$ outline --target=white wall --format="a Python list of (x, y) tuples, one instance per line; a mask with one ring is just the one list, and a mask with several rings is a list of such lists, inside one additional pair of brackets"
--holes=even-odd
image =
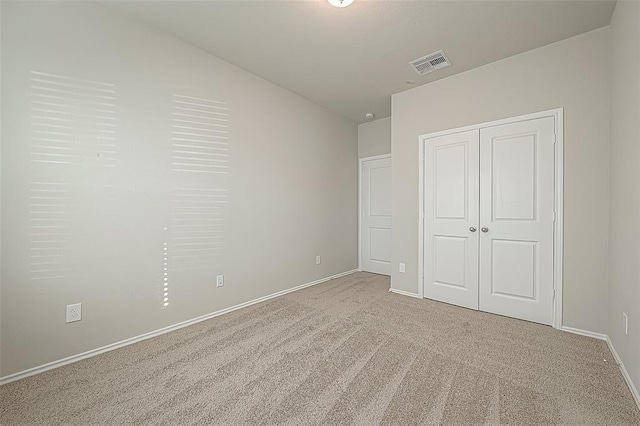
[(387, 154), (391, 154), (391, 117), (387, 117), (358, 125), (358, 157), (361, 158)]
[[(2, 3), (2, 310), (1, 376), (7, 375), (357, 267), (357, 128), (356, 124), (163, 33), (90, 2)], [(83, 321), (65, 325), (65, 304), (83, 302)], [(168, 306), (164, 306), (164, 245), (168, 244)], [(215, 275), (225, 274), (225, 286), (216, 290)], [(179, 148), (193, 138), (202, 148)], [(315, 266), (315, 255), (322, 255), (322, 265)], [(202, 172), (173, 171), (185, 167)]]
[[(640, 3), (632, 1), (619, 1), (611, 21), (612, 55), (611, 139), (610, 178), (611, 203), (610, 232), (609, 308), (609, 335), (636, 387), (640, 386)], [(625, 335), (623, 327), (623, 311), (629, 315), (629, 334)]]
[[(393, 215), (392, 288), (417, 293), (418, 209), (418, 135), (556, 108), (564, 107), (565, 183), (564, 321), (564, 325), (602, 333), (607, 332), (608, 231), (609, 117), (610, 71), (609, 54), (609, 28), (604, 28), (518, 55), (463, 73), (397, 94), (392, 96)], [(406, 273), (398, 273), (398, 262), (406, 262)]]

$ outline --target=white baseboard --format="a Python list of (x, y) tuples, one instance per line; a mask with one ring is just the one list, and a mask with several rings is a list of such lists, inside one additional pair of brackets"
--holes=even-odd
[(418, 294), (401, 290), (390, 288), (389, 291), (396, 294), (412, 297), (421, 299), (421, 298)]
[(173, 331), (225, 314), (233, 311), (259, 303), (296, 291), (347, 275), (357, 272), (357, 269), (348, 271), (297, 286), (227, 308), (156, 330), (82, 353), (65, 358), (9, 375), (4, 377), (0, 377), (0, 386), (15, 381), (91, 357), (158, 336)]
[(276, 297), (283, 294), (289, 293), (295, 291), (324, 282), (334, 279), (338, 278), (358, 272), (358, 269), (354, 269), (341, 273), (309, 283), (281, 292), (282, 294), (278, 293), (277, 295), (267, 296), (270, 298)]
[(640, 394), (628, 373), (622, 361), (608, 335), (606, 339), (607, 344), (615, 359), (615, 362), (618, 364), (624, 378), (632, 394), (639, 409), (640, 409)]
[(563, 331), (584, 336), (590, 337), (601, 340), (607, 340), (608, 338), (606, 334), (598, 333), (590, 331), (575, 328), (571, 327), (562, 326), (561, 329)]
[(614, 358), (615, 363), (619, 366), (620, 370), (637, 405), (640, 409), (640, 394), (628, 373), (621, 359), (608, 335), (564, 326), (560, 330), (593, 338), (605, 341)]

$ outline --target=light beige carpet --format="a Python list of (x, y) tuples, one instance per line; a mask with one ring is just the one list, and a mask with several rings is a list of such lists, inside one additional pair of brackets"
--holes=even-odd
[(242, 425), (275, 424), (375, 425), (452, 424), (611, 425), (640, 424), (640, 413), (604, 342), (535, 324), (389, 293), (389, 278), (377, 275), (357, 273), (256, 305), (149, 340), (0, 387), (0, 423), (4, 425), (199, 424)]

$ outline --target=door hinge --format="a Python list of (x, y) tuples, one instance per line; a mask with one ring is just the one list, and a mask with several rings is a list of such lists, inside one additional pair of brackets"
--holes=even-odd
[(557, 142), (557, 134), (554, 134), (554, 138), (553, 140), (554, 146)]
[(557, 218), (557, 212), (555, 211), (553, 211), (553, 222), (556, 222)]
[(554, 287), (553, 292), (553, 300), (557, 299), (556, 298), (556, 290)]

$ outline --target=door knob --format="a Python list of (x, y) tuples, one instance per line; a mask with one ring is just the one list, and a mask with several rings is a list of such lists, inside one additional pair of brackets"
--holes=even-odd
[(468, 229), (472, 232), (476, 232), (477, 228), (476, 230), (476, 227), (473, 227), (473, 226)]
[(486, 233), (490, 230), (486, 227), (482, 227), (484, 228), (481, 228), (481, 231), (484, 233)]

